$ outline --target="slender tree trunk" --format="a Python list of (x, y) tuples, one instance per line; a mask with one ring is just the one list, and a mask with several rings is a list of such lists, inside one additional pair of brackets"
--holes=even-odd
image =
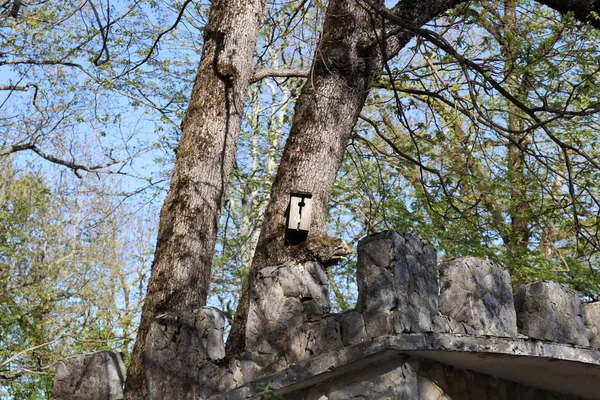
[(253, 55), (265, 4), (265, 0), (213, 0), (204, 34), (204, 47), (189, 106), (182, 125), (183, 132), (177, 151), (176, 161), (170, 188), (161, 211), (158, 237), (152, 271), (126, 384), (126, 394), (128, 398), (144, 396), (146, 391), (143, 369), (143, 358), (146, 335), (155, 316), (162, 312), (195, 308), (205, 305), (210, 278), (210, 270), (214, 252), (218, 224), (226, 187), (232, 168), (246, 93), (253, 70)]
[[(523, 251), (527, 250), (531, 234), (529, 225), (530, 219), (530, 209), (527, 199), (527, 186), (525, 158), (525, 151), (527, 147), (527, 135), (519, 132), (524, 129), (521, 113), (518, 107), (509, 102), (507, 106), (507, 125), (511, 139), (507, 144), (507, 171), (509, 182), (511, 186), (508, 213), (510, 217), (510, 227), (505, 244), (508, 248), (509, 256), (515, 261), (509, 263), (509, 267), (518, 264), (518, 260), (522, 258)], [(504, 19), (503, 24), (504, 42), (501, 47), (502, 56), (505, 64), (504, 78), (507, 89), (521, 100), (526, 99), (528, 88), (524, 78), (516, 69), (516, 58), (517, 54), (516, 44), (518, 39), (517, 10), (518, 0), (504, 0)]]
[[(287, 261), (290, 256), (284, 242), (286, 215), (290, 193), (296, 191), (312, 193), (312, 217), (308, 238), (326, 235), (326, 222), (329, 202), (335, 178), (342, 161), (346, 147), (370, 89), (370, 84), (382, 69), (383, 63), (381, 48), (373, 29), (376, 25), (374, 13), (364, 1), (331, 0), (328, 7), (321, 39), (316, 51), (311, 72), (297, 101), (292, 126), (271, 192), (270, 202), (268, 206), (250, 271)], [(394, 9), (395, 14), (415, 25), (419, 26), (461, 2), (456, 0), (434, 1), (412, 0), (400, 2)], [(245, 328), (248, 309), (248, 281), (244, 286), (226, 349), (229, 355), (245, 350)], [(413, 36), (405, 31), (388, 40), (387, 57), (393, 57)], [(384, 0), (377, 0), (370, 3), (383, 6)]]

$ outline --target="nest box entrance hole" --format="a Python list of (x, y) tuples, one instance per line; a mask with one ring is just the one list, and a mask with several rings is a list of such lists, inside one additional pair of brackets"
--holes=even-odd
[(294, 192), (290, 194), (290, 200), (288, 208), (287, 222), (285, 236), (285, 245), (296, 245), (306, 240), (310, 229), (312, 209), (312, 194), (307, 192)]

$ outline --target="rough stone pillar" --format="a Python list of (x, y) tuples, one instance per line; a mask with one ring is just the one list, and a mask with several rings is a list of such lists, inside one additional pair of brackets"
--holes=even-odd
[(205, 361), (219, 359), (225, 356), (223, 337), (225, 317), (219, 310), (211, 307), (204, 307), (191, 311), (183, 311), (159, 315), (152, 324), (147, 337), (144, 360), (149, 394), (150, 399), (195, 399), (198, 389), (197, 385), (198, 365)]
[[(325, 343), (314, 343), (318, 336), (329, 335), (338, 329), (333, 318), (322, 319), (330, 310), (327, 275), (320, 264), (316, 262), (290, 263), (279, 266), (260, 269), (252, 276), (250, 303), (246, 332), (246, 349), (264, 354), (270, 354), (278, 358), (284, 358), (289, 362), (296, 362), (306, 358), (307, 348), (316, 346), (325, 349)], [(315, 327), (317, 335), (309, 332), (311, 327)]]
[(387, 334), (409, 332), (433, 332), (433, 318), (438, 314), (438, 292), (436, 262), (437, 258), (435, 250), (429, 242), (417, 238), (409, 234), (400, 234), (394, 231), (390, 231), (370, 236), (360, 241), (358, 247), (357, 283), (359, 292), (357, 310), (363, 315), (367, 336), (374, 337)]
[(521, 333), (532, 338), (579, 345), (588, 346), (589, 342), (583, 319), (583, 307), (578, 293), (555, 282), (538, 282), (522, 285), (515, 296), (515, 306), (517, 314), (518, 327)]
[(125, 376), (125, 370), (122, 353), (108, 351), (96, 352), (98, 353), (76, 355), (59, 361), (55, 364), (55, 377), (53, 393), (56, 400), (118, 400), (123, 399), (123, 387)]
[(517, 337), (517, 330), (516, 317), (510, 277), (509, 273), (494, 263), (471, 257), (462, 257), (446, 261), (439, 266), (441, 291), (439, 302), (440, 312), (449, 318), (448, 326), (446, 330), (453, 333), (513, 337)]
[(584, 321), (587, 328), (588, 332), (589, 345), (593, 347), (600, 348), (600, 301), (589, 303), (584, 305)]

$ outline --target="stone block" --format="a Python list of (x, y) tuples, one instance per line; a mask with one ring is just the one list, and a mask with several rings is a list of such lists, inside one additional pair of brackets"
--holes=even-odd
[(588, 331), (588, 335), (589, 345), (593, 347), (600, 348), (600, 301), (589, 303), (584, 305), (584, 320), (586, 327)]
[(304, 324), (296, 336), (292, 339), (293, 347), (291, 360), (304, 360), (324, 352), (337, 349), (343, 347), (340, 331), (339, 321), (332, 315), (325, 317), (318, 321)]
[(158, 316), (152, 324), (146, 340), (145, 355), (144, 359), (148, 391), (150, 399), (194, 399), (197, 391), (197, 366), (205, 361), (219, 359), (225, 357), (223, 337), (225, 317), (219, 310), (211, 307), (204, 307), (197, 310), (174, 312)]
[(433, 318), (438, 314), (438, 292), (436, 264), (437, 260), (436, 252), (430, 243), (408, 234), (400, 234), (394, 230), (370, 236), (360, 241), (358, 247), (357, 281), (359, 294), (357, 305), (357, 310), (362, 313), (368, 338), (387, 334), (409, 332), (430, 332), (434, 330)]
[(329, 313), (330, 307), (327, 276), (322, 266), (315, 262), (305, 262), (303, 263), (289, 263), (275, 267), (267, 267), (255, 272), (252, 277), (249, 313), (246, 328), (246, 349), (266, 354), (270, 354), (277, 358), (285, 358), (293, 362), (298, 362), (306, 354), (305, 347), (306, 343), (302, 339), (304, 323), (320, 321), (324, 315)]
[(197, 398), (202, 399), (207, 399), (216, 394), (226, 392), (244, 383), (239, 360), (232, 358), (227, 359), (207, 362), (201, 365), (198, 370), (198, 388), (196, 392)]
[(510, 276), (507, 271), (494, 263), (472, 257), (462, 257), (449, 260), (439, 265), (441, 293), (439, 299), (439, 309), (441, 313), (449, 318), (448, 332), (477, 335), (486, 335), (510, 337), (516, 337), (517, 333), (516, 316)]
[(515, 296), (515, 305), (519, 332), (531, 338), (585, 346), (589, 345), (586, 328), (583, 319), (583, 307), (578, 293), (555, 282), (538, 282), (522, 285)]
[[(262, 377), (271, 375), (282, 370), (288, 366), (285, 362), (274, 362), (270, 355), (253, 352), (244, 352), (224, 359), (203, 363), (198, 369), (198, 389), (196, 399), (208, 399), (220, 394), (227, 393), (233, 389), (244, 385)], [(224, 395), (229, 399), (230, 395)]]
[(346, 346), (359, 343), (367, 339), (364, 322), (362, 314), (355, 310), (353, 310), (339, 315), (341, 340), (344, 346)]
[(482, 335), (474, 327), (466, 323), (453, 320), (449, 317), (441, 314), (434, 317), (434, 331), (438, 333), (449, 333), (478, 336), (477, 335)]
[(53, 393), (56, 400), (117, 400), (124, 399), (123, 390), (125, 375), (125, 368), (122, 353), (110, 351), (102, 351), (97, 353), (76, 355), (59, 361), (55, 364), (55, 376)]

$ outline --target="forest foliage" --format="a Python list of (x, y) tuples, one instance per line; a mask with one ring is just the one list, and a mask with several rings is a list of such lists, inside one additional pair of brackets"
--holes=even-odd
[[(134, 338), (155, 243), (158, 213), (168, 182), (184, 113), (202, 48), (202, 38), (209, 2), (159, 2), (152, 0), (112, 2), (71, 2), (67, 7), (34, 0), (14, 9), (17, 2), (4, 2), (0, 17), (0, 397), (20, 399), (51, 398), (52, 362), (69, 354), (110, 348), (129, 353)], [(433, 242), (441, 259), (471, 254), (504, 264), (516, 283), (549, 278), (575, 287), (586, 300), (599, 300), (600, 202), (598, 31), (566, 15), (562, 15), (529, 1), (506, 0), (491, 2), (469, 2), (427, 25), (396, 58), (388, 62), (374, 86), (355, 130), (336, 182), (328, 226), (331, 233), (354, 244), (368, 233), (389, 229), (410, 232)], [(292, 118), (294, 102), (303, 84), (310, 84), (308, 72), (318, 42), (326, 1), (270, 1), (255, 55), (256, 70), (285, 69), (298, 71), (295, 77), (270, 77), (254, 82), (249, 91), (235, 165), (220, 225), (209, 303), (232, 315), (252, 258), (269, 192)], [(350, 309), (356, 299), (353, 256), (329, 270), (334, 307)]]

